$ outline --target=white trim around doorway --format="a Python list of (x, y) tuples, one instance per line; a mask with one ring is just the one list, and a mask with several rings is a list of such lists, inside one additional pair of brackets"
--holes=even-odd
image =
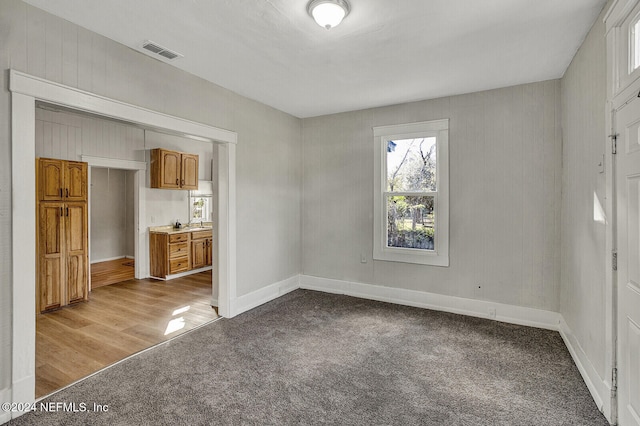
[[(218, 231), (218, 249), (219, 314), (225, 317), (232, 317), (236, 314), (233, 308), (236, 295), (236, 193), (235, 160), (237, 133), (139, 107), (36, 77), (14, 70), (9, 70), (11, 95), (12, 233), (11, 239), (12, 253), (12, 314), (11, 402), (33, 403), (35, 399), (35, 287), (36, 280), (35, 215), (35, 101), (41, 101), (132, 123), (153, 129), (191, 137), (219, 144), (219, 162), (218, 173), (220, 204), (217, 221)], [(12, 415), (17, 418), (21, 413), (16, 412)]]
[[(134, 268), (134, 278), (139, 279), (149, 277), (147, 251), (143, 248), (148, 246), (147, 241), (146, 234), (145, 206), (142, 200), (146, 179), (146, 162), (127, 160), (115, 159), (85, 155), (81, 155), (82, 161), (87, 163), (89, 167), (88, 174), (88, 181), (92, 182), (91, 175), (93, 167), (100, 167), (133, 171), (134, 175), (134, 227), (135, 231), (134, 240), (134, 259), (136, 260)], [(88, 197), (89, 197), (88, 213), (89, 219), (89, 241), (91, 241), (91, 185), (89, 185)], [(89, 275), (89, 282), (91, 290), (91, 276)], [(90, 263), (94, 263), (93, 262), (90, 254)]]

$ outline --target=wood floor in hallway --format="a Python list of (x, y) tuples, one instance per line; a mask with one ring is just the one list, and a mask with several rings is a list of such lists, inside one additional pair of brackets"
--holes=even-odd
[(134, 267), (135, 263), (133, 259), (125, 258), (121, 258), (113, 260), (95, 263), (91, 264), (91, 288), (95, 289), (100, 287), (133, 279), (134, 277), (135, 268)]
[(50, 313), (36, 315), (36, 398), (46, 395), (126, 357), (217, 318), (216, 309), (211, 307), (211, 270), (168, 281), (147, 279), (141, 280), (134, 279), (93, 289), (88, 302), (71, 305)]

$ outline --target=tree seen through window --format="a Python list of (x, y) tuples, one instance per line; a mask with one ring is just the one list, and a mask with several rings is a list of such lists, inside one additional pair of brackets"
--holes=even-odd
[(436, 175), (436, 137), (425, 137), (411, 139), (391, 140), (387, 142), (386, 159), (387, 181), (387, 246), (392, 247), (430, 250), (434, 250), (435, 232), (434, 202), (437, 189)]

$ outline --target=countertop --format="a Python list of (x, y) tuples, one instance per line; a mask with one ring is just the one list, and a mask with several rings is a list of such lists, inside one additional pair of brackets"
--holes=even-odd
[(153, 227), (149, 227), (149, 232), (155, 233), (174, 234), (190, 232), (199, 231), (203, 231), (208, 230), (212, 231), (212, 224), (204, 222), (203, 226), (197, 225), (185, 225), (181, 228), (177, 229), (170, 225)]

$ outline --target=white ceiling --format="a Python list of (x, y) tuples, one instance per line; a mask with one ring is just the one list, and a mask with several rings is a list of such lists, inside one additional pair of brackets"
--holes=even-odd
[(607, 0), (350, 0), (352, 11), (340, 26), (328, 31), (320, 27), (306, 14), (306, 0), (25, 0), (26, 2), (139, 51), (143, 41), (149, 39), (185, 56), (169, 63), (175, 66), (233, 91), (299, 117), (307, 117), (440, 97), (557, 78), (562, 75)]

